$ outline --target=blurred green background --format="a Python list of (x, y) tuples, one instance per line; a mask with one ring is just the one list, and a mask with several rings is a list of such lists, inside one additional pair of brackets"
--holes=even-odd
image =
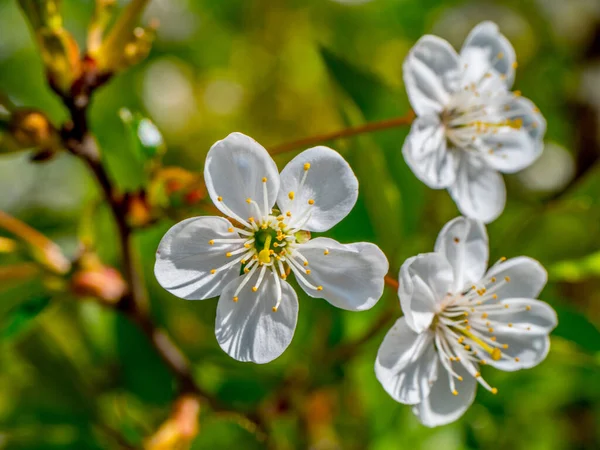
[[(110, 81), (96, 93), (91, 108), (91, 126), (100, 144), (108, 171), (122, 191), (135, 191), (143, 185), (119, 111), (124, 107), (150, 118), (163, 134), (167, 149), (163, 163), (201, 173), (205, 154), (213, 143), (233, 131), (245, 132), (267, 147), (361, 123), (403, 115), (410, 111), (402, 81), (402, 62), (409, 48), (426, 32), (444, 37), (459, 49), (469, 30), (481, 20), (494, 20), (515, 46), (519, 62), (515, 87), (538, 105), (548, 122), (545, 154), (529, 169), (507, 178), (508, 203), (503, 215), (489, 227), (492, 257), (527, 255), (540, 260), (551, 276), (541, 298), (556, 307), (560, 320), (548, 359), (535, 369), (514, 373), (485, 370), (485, 378), (500, 390), (496, 397), (481, 389), (473, 406), (456, 424), (434, 429), (421, 427), (407, 406), (397, 404), (384, 392), (373, 374), (374, 357), (388, 325), (360, 348), (356, 357), (344, 364), (331, 363), (331, 350), (362, 335), (386, 310), (401, 315), (396, 294), (388, 289), (372, 311), (349, 313), (299, 293), (301, 305), (297, 331), (290, 347), (276, 362), (263, 366), (235, 362), (222, 352), (213, 336), (216, 300), (185, 302), (160, 289), (152, 273), (156, 245), (175, 219), (206, 213), (202, 208), (185, 208), (136, 232), (135, 241), (150, 297), (152, 319), (167, 329), (192, 361), (196, 381), (232, 410), (261, 411), (268, 419), (273, 436), (266, 444), (238, 420), (203, 408), (194, 449), (298, 449), (495, 449), (560, 450), (600, 448), (600, 280), (600, 2), (596, 0), (508, 0), (504, 1), (424, 0), (152, 0), (143, 20), (160, 19), (157, 39), (148, 58)], [(59, 290), (47, 297), (48, 279), (0, 280), (0, 449), (91, 449), (122, 448), (112, 434), (115, 430), (135, 449), (167, 418), (175, 392), (174, 379), (141, 333), (117, 312)], [(413, 176), (402, 159), (401, 149), (408, 127), (327, 143), (348, 158), (360, 180), (360, 200), (351, 214), (327, 235), (344, 242), (364, 240), (378, 243), (387, 255), (394, 275), (407, 257), (432, 250), (437, 233), (458, 211), (445, 191), (430, 191)], [(94, 181), (82, 163), (64, 152), (49, 162), (32, 163), (28, 152), (0, 154), (0, 207), (52, 238), (71, 256), (83, 234), (92, 241), (103, 263), (121, 268), (117, 232)], [(0, 0), (0, 89), (15, 105), (40, 108), (58, 125), (67, 119), (67, 111), (47, 86), (39, 53), (16, 1)], [(93, 0), (66, 0), (61, 3), (65, 25), (83, 46)], [(280, 168), (297, 152), (275, 156)], [(15, 263), (15, 256), (0, 255), (0, 266)], [(278, 400), (282, 385), (287, 394), (285, 403)]]

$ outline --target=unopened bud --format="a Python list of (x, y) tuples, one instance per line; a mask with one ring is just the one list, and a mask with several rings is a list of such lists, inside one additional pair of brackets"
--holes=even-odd
[(171, 415), (161, 426), (156, 433), (147, 440), (144, 448), (147, 450), (167, 450), (183, 448), (187, 448), (192, 442), (198, 433), (199, 429), (198, 424), (198, 418), (200, 411), (200, 403), (197, 397), (191, 395), (187, 395), (182, 397), (176, 402)]
[(84, 297), (88, 296), (97, 298), (111, 304), (115, 303), (123, 297), (127, 290), (127, 286), (120, 272), (109, 266), (104, 265), (94, 253), (84, 253), (79, 259), (78, 267), (71, 280), (71, 286), (73, 291), (76, 295)]
[(55, 152), (59, 146), (59, 137), (57, 131), (45, 115), (35, 110), (25, 109), (13, 111), (8, 127), (11, 136), (17, 147), (23, 149), (36, 148), (43, 151)]

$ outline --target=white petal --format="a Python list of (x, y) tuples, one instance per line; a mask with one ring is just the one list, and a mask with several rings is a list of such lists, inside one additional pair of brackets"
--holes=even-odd
[(231, 258), (226, 258), (226, 253), (241, 248), (242, 243), (230, 244), (218, 244), (210, 245), (209, 241), (213, 239), (230, 239), (241, 238), (237, 233), (227, 231), (233, 225), (223, 217), (197, 217), (187, 219), (171, 227), (162, 239), (156, 252), (155, 273), (157, 280), (162, 287), (178, 297), (190, 300), (205, 299), (218, 296), (228, 283), (239, 275), (239, 266), (212, 274), (211, 269), (217, 269), (230, 262)]
[(516, 97), (507, 105), (510, 109), (505, 113), (509, 119), (522, 121), (522, 126), (518, 129), (504, 126), (498, 133), (485, 135), (481, 139), (482, 155), (489, 166), (505, 173), (515, 173), (529, 166), (541, 155), (544, 146), (543, 139), (546, 128), (546, 121), (531, 101), (521, 97)]
[(282, 296), (282, 301), (276, 313), (271, 309), (276, 305), (277, 295), (277, 284), (273, 274), (269, 269), (257, 292), (253, 292), (252, 288), (256, 282), (259, 275), (258, 269), (237, 295), (239, 301), (233, 302), (233, 296), (244, 277), (240, 276), (229, 284), (222, 293), (218, 303), (215, 327), (216, 336), (221, 348), (233, 358), (240, 361), (249, 361), (260, 364), (267, 363), (279, 357), (290, 344), (296, 327), (298, 311), (298, 302), (296, 293), (287, 282), (281, 280)]
[(444, 128), (438, 116), (429, 115), (415, 118), (411, 130), (404, 143), (402, 151), (406, 162), (417, 177), (432, 189), (446, 188), (455, 182), (458, 161), (455, 151), (448, 151)]
[(502, 305), (508, 305), (508, 310), (503, 310), (499, 312), (489, 312), (488, 319), (493, 325), (494, 333), (499, 344), (506, 344), (508, 348), (502, 348), (502, 359), (495, 361), (490, 359), (488, 363), (496, 368), (507, 371), (513, 371), (532, 367), (540, 363), (546, 356), (549, 350), (550, 342), (547, 335), (556, 327), (558, 321), (557, 314), (547, 303), (537, 300), (525, 298), (514, 298), (501, 301)]
[(397, 401), (406, 404), (417, 404), (427, 397), (437, 376), (438, 366), (438, 359), (433, 343), (433, 334), (429, 332), (417, 334), (408, 326), (404, 317), (398, 319), (386, 335), (378, 351), (375, 367), (375, 371), (377, 378), (389, 395)]
[(532, 335), (498, 332), (494, 332), (498, 342), (509, 346), (502, 350), (502, 358), (497, 361), (492, 360), (491, 358), (487, 359), (487, 364), (504, 371), (513, 371), (531, 368), (542, 362), (546, 357), (550, 348), (550, 338), (546, 335)]
[(500, 301), (501, 305), (508, 305), (508, 309), (497, 312), (490, 311), (488, 316), (490, 321), (493, 321), (495, 330), (505, 332), (508, 334), (543, 335), (547, 335), (557, 326), (558, 322), (557, 314), (552, 307), (543, 301), (526, 298), (513, 298)]
[[(224, 139), (215, 143), (207, 154), (204, 172), (205, 180), (208, 192), (215, 205), (220, 211), (229, 216), (237, 215), (231, 218), (246, 220), (257, 215), (256, 207), (245, 200), (249, 198), (257, 203), (261, 211), (270, 210), (275, 203), (280, 184), (278, 171), (275, 163), (264, 147), (251, 138), (241, 133), (232, 133)], [(264, 201), (264, 184), (267, 189), (267, 206)], [(263, 184), (263, 178), (268, 180)]]
[(487, 268), (489, 255), (487, 231), (484, 224), (475, 220), (463, 217), (457, 217), (446, 224), (438, 235), (435, 246), (435, 252), (445, 256), (453, 268), (454, 282), (452, 289), (454, 293), (462, 291), (465, 286), (474, 284), (482, 278)]
[[(279, 207), (283, 213), (290, 211), (292, 215), (290, 225), (294, 227), (299, 226), (304, 230), (321, 232), (326, 231), (339, 222), (349, 213), (355, 204), (358, 196), (358, 181), (350, 166), (340, 154), (329, 148), (321, 146), (309, 149), (301, 153), (288, 163), (281, 173), (281, 186), (277, 201)], [(304, 168), (307, 163), (310, 167), (307, 172)], [(306, 179), (301, 187), (302, 178), (306, 175)], [(289, 196), (293, 192), (293, 201)], [(308, 204), (311, 199), (314, 204)]]
[(493, 291), (497, 295), (499, 300), (514, 298), (537, 298), (547, 281), (547, 273), (543, 266), (537, 261), (528, 257), (516, 257), (497, 264), (490, 268), (486, 275), (486, 281), (496, 277), (496, 283), (501, 283), (503, 284)]
[(420, 116), (432, 113), (440, 113), (448, 102), (449, 92), (453, 91), (458, 74), (459, 66), (459, 58), (455, 51), (447, 41), (435, 36), (426, 35), (419, 40), (412, 49), (405, 60), (403, 67), (404, 81), (410, 102), (416, 114)]
[(414, 331), (421, 332), (427, 329), (431, 324), (437, 306), (451, 290), (453, 282), (453, 275), (452, 268), (444, 256), (436, 253), (419, 254), (405, 261), (400, 270), (399, 281), (400, 287), (398, 292), (402, 309), (408, 324)]
[(381, 297), (384, 287), (384, 278), (389, 268), (387, 259), (381, 250), (375, 244), (367, 243), (341, 244), (332, 239), (320, 237), (309, 241), (298, 247), (298, 251), (308, 262), (306, 269), (310, 270), (310, 274), (301, 273), (303, 278), (316, 287), (322, 286), (322, 290), (316, 290), (309, 287), (298, 278), (298, 282), (310, 297), (323, 298), (336, 307), (348, 310), (359, 311), (371, 308)]
[(449, 374), (439, 362), (437, 381), (434, 384), (428, 397), (424, 399), (421, 403), (413, 407), (413, 411), (423, 424), (429, 427), (445, 425), (455, 421), (462, 416), (474, 401), (476, 390), (476, 380), (459, 364), (454, 365), (453, 368), (464, 380), (458, 382), (455, 378), (455, 385), (459, 395), (454, 395), (451, 391), (449, 383)]
[(506, 201), (506, 191), (504, 181), (501, 175), (494, 170), (489, 169), (479, 161), (471, 157), (463, 156), (459, 167), (456, 182), (448, 189), (462, 215), (488, 223), (496, 219), (503, 211)]
[(472, 48), (485, 49), (488, 60), (488, 64), (499, 74), (506, 76), (505, 83), (509, 89), (514, 83), (516, 55), (513, 47), (506, 37), (500, 33), (498, 26), (494, 22), (486, 21), (477, 25), (470, 33), (466, 39), (460, 55)]

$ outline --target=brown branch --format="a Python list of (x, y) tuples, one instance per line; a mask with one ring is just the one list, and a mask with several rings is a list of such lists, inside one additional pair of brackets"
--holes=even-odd
[(64, 146), (69, 152), (83, 160), (88, 166), (96, 179), (111, 210), (117, 225), (123, 262), (124, 277), (128, 285), (128, 291), (115, 306), (143, 331), (167, 366), (177, 378), (180, 394), (191, 394), (199, 396), (215, 411), (224, 411), (241, 416), (244, 421), (252, 423), (260, 434), (264, 434), (265, 425), (259, 417), (227, 410), (218, 400), (198, 386), (194, 379), (189, 362), (165, 330), (156, 326), (147, 311), (147, 293), (138, 271), (132, 246), (132, 228), (127, 221), (128, 205), (125, 197), (116, 192), (110, 179), (101, 161), (101, 155), (95, 139), (89, 129), (87, 111), (93, 91), (107, 81), (108, 77), (97, 74), (93, 66), (89, 65), (81, 78), (75, 82), (69, 94), (65, 96), (56, 89), (70, 112), (71, 120), (62, 129), (62, 138)]
[(414, 112), (410, 111), (406, 116), (389, 119), (377, 122), (372, 122), (362, 125), (319, 135), (313, 136), (290, 142), (278, 145), (269, 149), (269, 153), (273, 155), (307, 147), (313, 146), (317, 144), (337, 139), (355, 136), (361, 134), (373, 132), (409, 125), (411, 124), (415, 117)]

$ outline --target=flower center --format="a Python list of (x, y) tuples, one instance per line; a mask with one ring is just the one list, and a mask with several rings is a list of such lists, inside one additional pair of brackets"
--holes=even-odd
[[(241, 280), (231, 300), (238, 303), (240, 293), (254, 275), (258, 273), (255, 283), (251, 290), (257, 293), (268, 271), (272, 272), (276, 291), (276, 300), (272, 310), (276, 313), (283, 297), (282, 280), (286, 280), (290, 272), (294, 272), (296, 277), (306, 288), (317, 291), (322, 291), (324, 287), (311, 283), (308, 279), (311, 273), (308, 261), (299, 250), (298, 245), (310, 240), (310, 232), (301, 229), (310, 219), (315, 200), (309, 198), (307, 207), (295, 218), (290, 211), (282, 213), (276, 209), (271, 209), (268, 204), (267, 177), (262, 177), (263, 195), (261, 204), (249, 197), (245, 200), (252, 207), (256, 215), (245, 220), (233, 212), (226, 206), (222, 197), (218, 195), (217, 200), (226, 214), (237, 222), (237, 226), (229, 228), (230, 233), (238, 233), (235, 237), (223, 239), (210, 239), (208, 245), (229, 244), (240, 247), (225, 253), (225, 257), (233, 259), (222, 266), (209, 271), (213, 275), (240, 264)], [(302, 192), (311, 163), (305, 163), (302, 168), (303, 174), (298, 189), (298, 193)], [(296, 193), (292, 191), (287, 195), (293, 202), (296, 198)], [(325, 248), (324, 255), (329, 254), (329, 250)]]
[[(452, 367), (452, 363), (458, 362), (487, 389), (496, 394), (498, 390), (489, 386), (482, 377), (477, 367), (478, 363), (483, 365), (487, 364), (486, 355), (494, 361), (512, 358), (504, 351), (509, 348), (509, 344), (500, 342), (495, 334), (499, 331), (504, 332), (512, 328), (516, 329), (519, 327), (507, 321), (505, 316), (532, 310), (530, 305), (525, 305), (518, 307), (500, 303), (496, 293), (498, 289), (510, 282), (510, 276), (499, 279), (493, 277), (482, 281), (461, 293), (447, 296), (441, 304), (441, 308), (435, 315), (430, 328), (435, 334), (435, 344), (442, 363), (451, 375), (450, 380), (450, 389), (456, 396), (458, 393), (454, 385), (454, 379), (463, 380)], [(515, 356), (514, 361), (519, 362), (519, 358)], [(529, 331), (530, 327), (526, 327), (523, 331)], [(500, 263), (506, 259), (502, 258)]]

